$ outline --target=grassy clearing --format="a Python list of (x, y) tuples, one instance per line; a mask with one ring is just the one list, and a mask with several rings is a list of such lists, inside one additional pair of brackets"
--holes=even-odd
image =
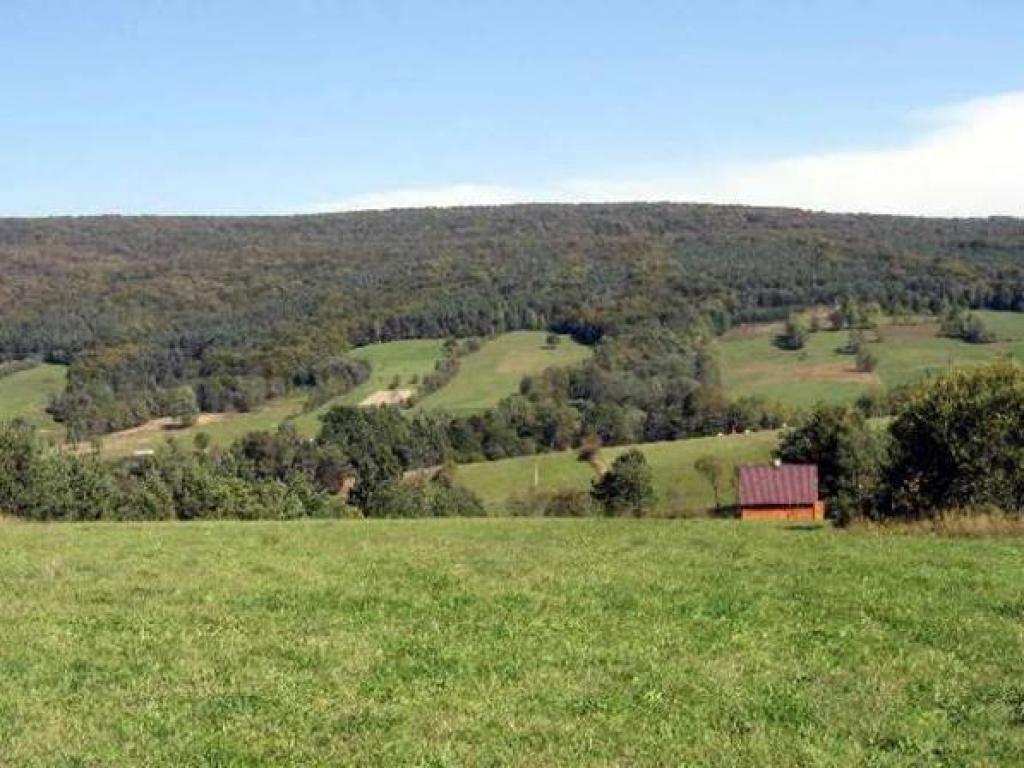
[(365, 360), (371, 364), (371, 376), (364, 384), (311, 412), (303, 414), (295, 419), (296, 426), (303, 434), (314, 435), (319, 431), (321, 415), (334, 405), (358, 405), (368, 396), (379, 390), (387, 389), (395, 377), (399, 377), (402, 387), (416, 389), (411, 383), (414, 376), (420, 378), (433, 371), (437, 362), (441, 357), (443, 340), (433, 339), (418, 339), (369, 345), (352, 350), (348, 355), (353, 358)]
[(522, 377), (537, 374), (550, 367), (567, 367), (581, 363), (591, 355), (590, 349), (565, 336), (561, 337), (561, 342), (553, 348), (544, 344), (547, 334), (543, 332), (521, 331), (504, 334), (487, 341), (479, 351), (463, 358), (458, 375), (446, 386), (423, 399), (416, 407), (425, 409), (442, 410), (458, 415), (482, 411), (497, 404), (500, 400), (517, 392)]
[[(742, 435), (734, 435), (638, 445), (651, 466), (660, 506), (677, 513), (680, 509), (708, 509), (714, 504), (711, 488), (693, 468), (694, 462), (702, 455), (719, 456), (735, 464), (767, 461), (778, 440), (777, 432), (768, 431)], [(533, 487), (535, 475), (539, 479), (538, 488), (543, 491), (589, 489), (595, 471), (588, 464), (578, 460), (576, 452), (569, 451), (458, 466), (457, 481), (477, 493), (492, 513), (501, 514), (509, 497), (526, 492)], [(602, 457), (609, 463), (622, 452), (635, 446), (602, 449)], [(734, 491), (729, 490), (723, 503), (734, 503)]]
[(803, 351), (779, 350), (773, 343), (778, 325), (746, 327), (726, 336), (718, 346), (724, 386), (733, 396), (758, 395), (805, 407), (818, 402), (850, 402), (873, 387), (892, 387), (912, 382), (950, 367), (981, 364), (1009, 354), (1019, 358), (1024, 356), (1024, 313), (976, 312), (1000, 339), (995, 343), (978, 345), (939, 336), (937, 322), (923, 322), (913, 325), (884, 324), (879, 330), (881, 341), (868, 345), (879, 361), (874, 373), (860, 373), (854, 370), (854, 358), (836, 351), (847, 341), (847, 332), (824, 331), (811, 334)]
[(32, 424), (45, 433), (51, 433), (59, 438), (63, 439), (63, 428), (53, 420), (45, 410), (51, 396), (62, 391), (65, 384), (66, 370), (64, 366), (49, 364), (40, 364), (32, 368), (0, 377), (0, 421), (21, 418)]
[(206, 432), (210, 437), (212, 446), (225, 447), (246, 434), (255, 431), (275, 431), (282, 422), (300, 413), (305, 399), (305, 395), (295, 395), (270, 401), (259, 409), (245, 413), (202, 414), (195, 426), (182, 429), (168, 426), (166, 419), (155, 420), (143, 426), (102, 436), (100, 440), (102, 456), (116, 458), (131, 455), (134, 451), (152, 449), (170, 439), (178, 441), (183, 445), (191, 446), (198, 432)]
[(0, 552), (0, 740), (4, 764), (24, 766), (162, 765), (732, 765), (1019, 765), (1024, 759), (1024, 541), (891, 536), (728, 521), (579, 520), (455, 520), (451, 521), (57, 525), (5, 524)]

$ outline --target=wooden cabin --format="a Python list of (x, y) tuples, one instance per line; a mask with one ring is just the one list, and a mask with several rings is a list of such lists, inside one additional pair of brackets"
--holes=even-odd
[(741, 466), (738, 471), (738, 482), (740, 517), (745, 520), (819, 521), (824, 519), (824, 504), (818, 497), (818, 474), (816, 465), (782, 464), (777, 462), (772, 465), (753, 465)]

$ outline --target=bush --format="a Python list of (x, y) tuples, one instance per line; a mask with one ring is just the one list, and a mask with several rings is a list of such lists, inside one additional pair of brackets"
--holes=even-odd
[(591, 494), (595, 502), (599, 504), (607, 515), (631, 514), (640, 517), (653, 505), (655, 498), (650, 468), (643, 453), (636, 449), (632, 449), (617, 457), (608, 472), (594, 481)]
[(722, 458), (711, 455), (705, 455), (698, 458), (694, 464), (694, 469), (705, 478), (712, 490), (714, 498), (715, 510), (721, 510), (721, 498), (729, 483), (731, 475), (731, 466)]
[(865, 348), (861, 347), (856, 354), (855, 368), (858, 372), (867, 373), (871, 373), (877, 368), (878, 362), (878, 357)]
[(797, 315), (791, 315), (787, 320), (782, 334), (778, 335), (775, 340), (776, 345), (780, 348), (786, 350), (798, 350), (803, 349), (810, 331), (807, 322), (801, 317)]
[(915, 389), (890, 426), (893, 444), (892, 461), (886, 480), (888, 513), (906, 517), (930, 516), (949, 509), (989, 505), (1013, 512), (1024, 510), (1024, 371), (1013, 363), (1006, 362), (978, 368), (952, 371)]
[(363, 510), (366, 517), (389, 518), (445, 517), (478, 517), (486, 514), (482, 503), (477, 496), (466, 488), (439, 483), (391, 481), (378, 486), (368, 497)]
[(594, 515), (594, 503), (590, 494), (584, 491), (568, 490), (553, 491), (548, 497), (543, 508), (543, 515), (549, 517), (588, 517)]

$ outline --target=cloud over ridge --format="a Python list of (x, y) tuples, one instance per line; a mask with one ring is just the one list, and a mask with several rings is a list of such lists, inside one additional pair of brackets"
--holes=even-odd
[(328, 211), (540, 202), (621, 202), (668, 201), (790, 206), (817, 210), (943, 216), (1024, 215), (1024, 90), (949, 106), (928, 113), (927, 128), (909, 142), (899, 146), (842, 150), (724, 166), (681, 177), (637, 179), (567, 179), (534, 186), (505, 186), (500, 184), (462, 183), (432, 187), (396, 189), (362, 194), (315, 206), (311, 210)]

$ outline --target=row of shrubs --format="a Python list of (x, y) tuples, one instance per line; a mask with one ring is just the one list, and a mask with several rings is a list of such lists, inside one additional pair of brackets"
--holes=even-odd
[(12, 375), (16, 373), (31, 369), (39, 365), (39, 361), (30, 357), (25, 359), (16, 360), (0, 363), (0, 379)]
[(483, 515), (483, 506), (473, 494), (442, 479), (408, 483), (393, 477), (374, 485), (360, 507), (350, 506), (337, 488), (346, 484), (337, 478), (327, 460), (316, 461), (316, 450), (303, 454), (297, 451), (289, 458), (288, 471), (267, 470), (253, 446), (284, 452), (306, 442), (291, 435), (274, 436), (254, 434), (224, 452), (186, 449), (171, 441), (150, 455), (118, 463), (104, 462), (96, 454), (76, 455), (45, 444), (30, 425), (17, 421), (0, 424), (0, 513), (37, 521), (127, 520), (278, 519), (341, 517), (407, 517)]

